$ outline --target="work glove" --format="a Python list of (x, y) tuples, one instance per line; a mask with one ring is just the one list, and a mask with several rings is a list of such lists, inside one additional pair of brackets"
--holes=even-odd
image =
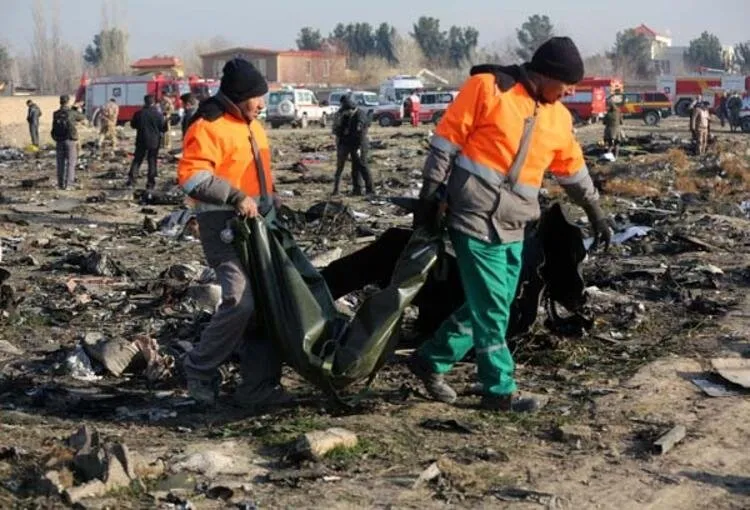
[(597, 250), (600, 244), (604, 244), (604, 251), (606, 252), (609, 248), (612, 238), (612, 234), (611, 223), (597, 203), (590, 203), (585, 206), (584, 209), (590, 222), (594, 239), (591, 249), (593, 251)]
[(424, 183), (428, 187), (425, 194), (420, 199), (417, 208), (414, 212), (414, 219), (413, 224), (414, 228), (424, 228), (431, 233), (436, 233), (440, 230), (447, 211), (447, 203), (445, 199), (444, 185), (435, 186), (434, 183)]

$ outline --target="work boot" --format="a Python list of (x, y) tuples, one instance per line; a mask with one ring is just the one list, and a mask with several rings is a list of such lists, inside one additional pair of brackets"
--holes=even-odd
[(269, 384), (265, 384), (258, 388), (248, 389), (246, 385), (241, 384), (234, 393), (232, 397), (232, 403), (236, 406), (247, 410), (253, 413), (264, 411), (274, 408), (278, 408), (290, 406), (295, 400), (293, 396), (286, 391), (280, 384), (273, 385)]
[(457, 397), (457, 393), (451, 386), (446, 383), (442, 374), (435, 373), (429, 363), (415, 352), (410, 357), (407, 362), (407, 366), (414, 375), (422, 381), (429, 396), (435, 400), (446, 403), (452, 403), (456, 401)]
[(218, 377), (211, 380), (192, 378), (187, 378), (187, 389), (190, 397), (194, 399), (197, 403), (208, 406), (214, 406), (219, 392), (220, 377)]
[(482, 398), (480, 405), (481, 408), (492, 411), (511, 412), (521, 413), (524, 412), (537, 412), (542, 406), (539, 400), (533, 397), (520, 397), (512, 395), (489, 395), (485, 394)]

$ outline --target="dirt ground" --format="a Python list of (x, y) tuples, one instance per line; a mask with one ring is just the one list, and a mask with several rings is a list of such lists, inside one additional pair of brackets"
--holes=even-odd
[[(54, 188), (54, 160), (48, 149), (20, 160), (0, 161), (2, 265), (10, 274), (0, 300), (0, 474), (0, 508), (67, 508), (66, 500), (40, 481), (52, 469), (71, 485), (81, 476), (62, 467), (72, 454), (64, 441), (84, 423), (96, 428), (104, 439), (121, 442), (160, 469), (151, 479), (80, 502), (83, 508), (331, 508), (422, 509), (426, 508), (736, 510), (750, 508), (750, 398), (737, 386), (732, 396), (711, 398), (691, 381), (696, 378), (713, 378), (710, 359), (750, 357), (750, 201), (750, 143), (750, 137), (719, 128), (708, 155), (700, 159), (684, 149), (688, 120), (670, 118), (654, 129), (628, 120), (627, 136), (657, 135), (667, 150), (657, 150), (645, 140), (626, 146), (614, 164), (591, 157), (590, 164), (605, 207), (622, 231), (630, 224), (652, 227), (648, 234), (613, 246), (609, 252), (589, 253), (583, 275), (591, 290), (586, 306), (594, 325), (582, 334), (565, 335), (545, 328), (542, 319), (514, 345), (521, 390), (545, 396), (550, 402), (536, 415), (496, 414), (475, 409), (474, 366), (468, 359), (447, 377), (462, 393), (456, 406), (430, 402), (402, 364), (409, 350), (399, 350), (355, 408), (338, 407), (288, 369), (283, 382), (297, 396), (297, 406), (268, 415), (248, 416), (224, 403), (210, 411), (191, 405), (178, 374), (149, 384), (141, 372), (130, 370), (117, 378), (95, 363), (96, 378), (87, 381), (73, 378), (66, 361), (87, 332), (129, 340), (145, 335), (157, 339), (164, 352), (175, 339), (196, 340), (207, 315), (185, 305), (164, 274), (174, 264), (204, 265), (199, 243), (190, 236), (171, 237), (148, 227), (180, 206), (140, 203), (124, 185), (132, 148), (132, 131), (121, 131), (123, 153), (102, 161), (91, 147), (84, 149), (79, 189), (62, 193)], [(318, 224), (294, 230), (298, 240), (311, 256), (339, 246), (347, 254), (392, 225), (410, 225), (410, 217), (381, 198), (415, 194), (431, 126), (371, 129), (377, 198), (341, 197), (358, 214), (350, 224)], [(335, 156), (327, 130), (270, 130), (278, 187), (286, 206), (301, 211), (329, 197)], [(320, 462), (299, 462), (290, 457), (288, 444), (301, 433), (340, 426), (356, 433), (360, 441), (354, 449), (337, 449)], [(116, 276), (97, 277), (83, 274), (68, 255), (93, 250), (117, 263)], [(664, 454), (655, 453), (653, 442), (678, 424), (686, 428), (686, 437)], [(160, 161), (159, 190), (172, 189), (176, 158), (165, 156)], [(224, 468), (200, 469), (186, 465), (193, 454), (223, 458)], [(602, 127), (589, 125), (576, 131), (592, 155)], [(75, 208), (54, 201), (63, 213), (45, 209), (54, 199), (77, 199)], [(417, 480), (435, 462), (438, 474), (429, 480)], [(555, 198), (561, 190), (550, 180), (545, 194)], [(216, 499), (216, 488), (229, 488), (231, 496)], [(226, 389), (235, 383), (234, 371), (228, 372)], [(584, 215), (571, 207), (575, 220)]]

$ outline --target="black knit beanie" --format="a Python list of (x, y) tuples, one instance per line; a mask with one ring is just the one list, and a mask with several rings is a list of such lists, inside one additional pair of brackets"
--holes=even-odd
[(527, 68), (549, 78), (558, 80), (568, 84), (575, 84), (581, 81), (584, 75), (584, 65), (580, 54), (574, 42), (568, 37), (553, 37), (540, 46), (534, 54)]
[(262, 96), (268, 92), (268, 85), (265, 79), (262, 75), (251, 63), (246, 60), (238, 58), (234, 58), (226, 63), (223, 69), (223, 73), (220, 84), (220, 91), (232, 101), (236, 104), (250, 98)]

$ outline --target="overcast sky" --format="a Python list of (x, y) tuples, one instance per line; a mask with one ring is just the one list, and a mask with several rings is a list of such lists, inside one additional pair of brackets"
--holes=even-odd
[[(130, 56), (134, 58), (173, 53), (188, 41), (204, 40), (219, 35), (240, 45), (285, 49), (293, 47), (299, 27), (308, 25), (318, 28), (326, 35), (337, 22), (366, 21), (375, 24), (385, 21), (391, 23), (402, 33), (407, 33), (416, 19), (423, 14), (438, 17), (443, 25), (475, 26), (480, 32), (480, 46), (496, 43), (504, 44), (526, 17), (537, 13), (548, 14), (560, 33), (572, 36), (585, 54), (595, 53), (611, 47), (617, 31), (644, 23), (660, 33), (671, 33), (675, 45), (685, 45), (705, 30), (718, 35), (724, 45), (750, 39), (750, 0), (528, 0), (511, 2), (500, 0), (319, 0), (311, 2), (295, 0), (114, 0), (121, 6), (130, 36)], [(61, 13), (61, 25), (64, 40), (82, 49), (100, 28), (102, 0), (59, 0), (67, 10)], [(10, 44), (15, 51), (27, 51), (32, 37), (31, 8), (32, 0), (0, 0), (0, 40)]]

